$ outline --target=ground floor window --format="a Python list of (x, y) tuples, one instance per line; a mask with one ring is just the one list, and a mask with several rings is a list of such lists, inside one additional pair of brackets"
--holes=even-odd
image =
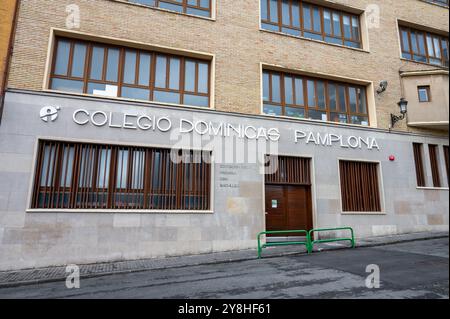
[(433, 183), (433, 186), (438, 188), (441, 187), (441, 181), (440, 176), (439, 163), (438, 146), (436, 145), (429, 144), (429, 153), (431, 170)]
[(449, 169), (450, 171), (449, 154), (449, 147), (448, 145), (444, 145), (443, 147), (444, 157), (448, 182), (449, 186), (450, 184), (450, 174)]
[(425, 187), (426, 185), (426, 179), (424, 170), (423, 157), (423, 145), (420, 143), (413, 143), (414, 156), (416, 173), (417, 182), (417, 186), (421, 187)]
[(148, 209), (171, 210), (210, 210), (210, 179), (211, 173), (210, 152), (186, 150), (172, 150), (168, 149), (66, 142), (54, 141), (41, 141), (39, 142), (31, 208), (52, 209)]
[(341, 186), (342, 206), (343, 212), (381, 212), (381, 204), (378, 171), (378, 163), (368, 162), (347, 161), (341, 160), (339, 164), (340, 166), (340, 180)]

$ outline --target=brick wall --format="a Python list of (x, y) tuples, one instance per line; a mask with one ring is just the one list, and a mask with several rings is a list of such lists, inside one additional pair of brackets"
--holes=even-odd
[(3, 83), (4, 77), (4, 73), (6, 70), (7, 57), (13, 20), (14, 16), (14, 11), (16, 3), (16, 0), (2, 0), (0, 8), (0, 96), (2, 93)]
[[(214, 54), (216, 58), (215, 91), (215, 105), (217, 110), (255, 114), (260, 114), (260, 63), (281, 65), (293, 69), (298, 69), (372, 81), (377, 85), (382, 79), (389, 82), (388, 90), (381, 95), (375, 97), (378, 127), (388, 128), (391, 112), (398, 113), (397, 103), (401, 96), (399, 70), (423, 70), (435, 68), (427, 65), (400, 60), (397, 19), (449, 32), (449, 10), (417, 0), (384, 0), (376, 1), (381, 10), (380, 27), (368, 29), (370, 52), (364, 52), (266, 32), (259, 30), (259, 0), (217, 0), (215, 21), (187, 16), (110, 0), (23, 0), (21, 7), (8, 87), (41, 90), (43, 85), (50, 30), (52, 27), (66, 29), (66, 5), (77, 4), (80, 8), (81, 26), (76, 31), (140, 42)], [(368, 0), (335, 0), (334, 2), (363, 10), (374, 1)], [(419, 131), (409, 127), (403, 121), (396, 125), (396, 129)]]

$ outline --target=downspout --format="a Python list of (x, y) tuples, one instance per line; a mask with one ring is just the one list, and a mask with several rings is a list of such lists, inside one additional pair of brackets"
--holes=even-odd
[(13, 49), (16, 29), (18, 17), (20, 2), (20, 0), (16, 0), (13, 16), (12, 26), (11, 29), (8, 46), (6, 57), (4, 74), (3, 75), (2, 85), (0, 88), (0, 125), (1, 123), (4, 105), (5, 91), (6, 91), (8, 75), (9, 75), (10, 65)]

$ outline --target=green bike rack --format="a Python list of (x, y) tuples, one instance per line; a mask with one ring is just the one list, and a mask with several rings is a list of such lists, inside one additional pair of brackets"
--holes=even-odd
[[(307, 249), (308, 253), (310, 249), (309, 247), (310, 243), (309, 242), (309, 235), (307, 231), (305, 230), (287, 230), (285, 231), (267, 231), (261, 232), (259, 233), (257, 238), (258, 244), (258, 258), (261, 258), (261, 255), (262, 249), (267, 247), (274, 246), (296, 245), (305, 245)], [(261, 237), (262, 235), (273, 234), (285, 234), (288, 233), (296, 233), (305, 234), (306, 240), (307, 241), (292, 241), (272, 242), (268, 243), (266, 242), (265, 244), (261, 245)]]
[[(352, 248), (355, 248), (356, 242), (355, 244), (354, 232), (352, 228), (350, 227), (342, 227), (338, 228), (323, 228), (313, 229), (308, 232), (307, 241), (308, 239), (309, 245), (307, 245), (308, 251), (308, 253), (312, 253), (313, 247), (315, 243), (337, 242), (340, 241), (350, 241), (352, 245)], [(331, 231), (336, 231), (339, 230), (350, 230), (351, 234), (351, 238), (342, 238), (324, 239), (312, 240), (312, 234), (316, 232)]]

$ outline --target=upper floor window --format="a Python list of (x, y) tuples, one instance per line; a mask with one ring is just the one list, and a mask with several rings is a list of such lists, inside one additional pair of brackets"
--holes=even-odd
[(51, 75), (50, 89), (112, 97), (122, 97), (143, 100), (206, 107), (210, 106), (210, 62), (181, 56), (141, 50), (70, 39), (58, 38), (55, 45), (55, 52)]
[(369, 119), (367, 105), (366, 88), (362, 86), (332, 81), (323, 79), (306, 77), (293, 74), (271, 71), (263, 71), (263, 97), (264, 105), (263, 110), (265, 114), (285, 116), (343, 123), (347, 123), (363, 125), (369, 125)]
[(449, 7), (449, 0), (423, 0), (423, 1), (431, 3)]
[(430, 86), (419, 86), (418, 88), (418, 92), (419, 102), (429, 102), (431, 101), (430, 90)]
[(402, 57), (406, 59), (426, 63), (448, 67), (449, 65), (449, 53), (448, 48), (449, 42), (447, 37), (402, 26), (400, 29), (400, 37), (401, 41)]
[(261, 25), (263, 29), (285, 33), (296, 36), (298, 36), (356, 48), (362, 48), (359, 16), (337, 10), (311, 4), (297, 0), (261, 0)]
[(211, 17), (211, 0), (126, 0), (132, 3), (136, 3), (148, 6), (157, 7), (177, 12), (195, 15), (205, 17)]

